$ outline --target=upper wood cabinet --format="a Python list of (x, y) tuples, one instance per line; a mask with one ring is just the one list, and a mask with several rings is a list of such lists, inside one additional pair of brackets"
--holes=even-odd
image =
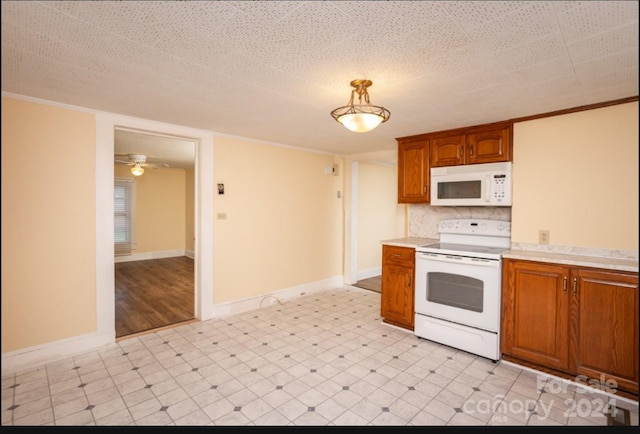
[(436, 167), (512, 161), (513, 147), (512, 141), (513, 127), (510, 121), (497, 123), (397, 138), (398, 146), (398, 203), (430, 203), (430, 167)]
[(470, 164), (477, 164), (512, 161), (512, 124), (495, 125), (487, 127), (472, 127), (452, 133), (438, 133), (444, 135), (431, 138), (430, 157), (430, 167), (437, 167)]
[(398, 203), (428, 203), (430, 191), (429, 162), (429, 140), (398, 140)]
[(431, 140), (430, 153), (431, 167), (451, 166), (458, 165), (463, 165), (465, 160), (465, 135), (462, 134), (448, 136), (435, 138)]

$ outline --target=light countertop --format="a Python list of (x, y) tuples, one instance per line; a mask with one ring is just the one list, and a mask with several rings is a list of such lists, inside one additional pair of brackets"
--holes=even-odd
[(607, 269), (634, 272), (638, 273), (639, 269), (638, 260), (610, 257), (604, 257), (580, 255), (530, 250), (513, 249), (503, 253), (503, 258), (517, 259), (568, 265), (571, 266), (582, 266)]
[(419, 246), (436, 243), (440, 240), (431, 238), (410, 237), (401, 238), (385, 240), (381, 241), (381, 244), (386, 245), (390, 245), (402, 247), (415, 248)]
[[(616, 256), (625, 252), (611, 251), (599, 249), (561, 248), (556, 251), (541, 250), (541, 246), (522, 244), (517, 244), (510, 249), (502, 254), (503, 258), (517, 259), (558, 264), (562, 264), (570, 266), (581, 266), (615, 270), (639, 273), (639, 264), (636, 252), (634, 257)], [(413, 248), (439, 242), (438, 238), (405, 237), (380, 241), (381, 245), (389, 245), (402, 247)], [(591, 255), (583, 253), (593, 253)]]

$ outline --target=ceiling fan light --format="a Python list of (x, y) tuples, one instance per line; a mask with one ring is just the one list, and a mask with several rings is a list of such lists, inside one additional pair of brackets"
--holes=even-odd
[(130, 169), (132, 174), (135, 176), (141, 176), (144, 172), (144, 168), (141, 167), (140, 163), (137, 163)]
[[(390, 111), (383, 107), (371, 105), (367, 88), (373, 84), (370, 80), (354, 80), (350, 83), (353, 88), (350, 99), (347, 105), (334, 109), (330, 115), (348, 129), (354, 132), (367, 132), (372, 130), (382, 123), (387, 121), (390, 116)], [(354, 104), (354, 98), (357, 93), (359, 104)]]

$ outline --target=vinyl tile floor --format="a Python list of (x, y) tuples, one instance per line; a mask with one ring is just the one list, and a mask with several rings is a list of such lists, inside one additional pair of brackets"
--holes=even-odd
[(203, 425), (248, 426), (391, 426), (583, 425), (606, 426), (608, 408), (627, 417), (631, 425), (638, 425), (638, 402), (580, 386), (502, 361), (496, 362), (426, 340), (408, 331), (382, 323), (380, 315), (380, 293), (349, 286), (273, 303), (257, 310), (180, 326), (131, 338), (94, 350), (2, 377), (2, 425), (113, 426)]

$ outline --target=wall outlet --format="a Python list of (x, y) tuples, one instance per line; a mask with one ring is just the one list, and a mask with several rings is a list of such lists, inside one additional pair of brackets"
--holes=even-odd
[(539, 230), (539, 244), (549, 244), (550, 236), (550, 231), (548, 230)]
[(226, 220), (227, 218), (227, 214), (222, 212), (218, 212), (220, 213), (217, 213), (217, 219), (220, 220)]

